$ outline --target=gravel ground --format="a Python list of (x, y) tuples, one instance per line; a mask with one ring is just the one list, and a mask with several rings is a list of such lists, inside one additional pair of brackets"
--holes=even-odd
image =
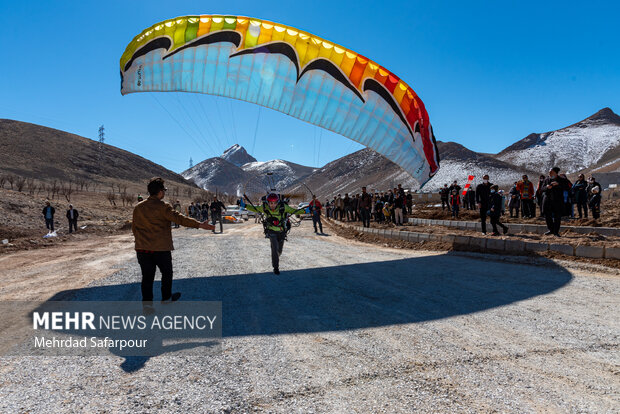
[[(565, 412), (620, 412), (620, 384), (619, 323), (620, 279), (616, 270), (585, 268), (538, 259), (536, 266), (524, 262), (530, 258), (499, 259), (495, 256), (401, 250), (368, 245), (334, 236), (315, 236), (306, 221), (290, 237), (285, 246), (279, 276), (270, 273), (269, 245), (256, 225), (227, 226), (223, 235), (188, 229), (175, 230), (175, 290), (183, 291), (183, 300), (222, 300), (224, 323), (221, 351), (198, 357), (169, 353), (150, 358), (96, 357), (0, 357), (0, 412), (301, 412)], [(139, 270), (134, 258), (120, 264), (116, 272), (75, 291), (72, 298), (84, 300), (139, 300)]]

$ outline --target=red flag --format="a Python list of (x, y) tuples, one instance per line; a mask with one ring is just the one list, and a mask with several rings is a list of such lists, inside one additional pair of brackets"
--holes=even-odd
[(474, 180), (475, 176), (473, 175), (469, 175), (468, 178), (468, 180), (464, 188), (462, 195), (464, 196), (466, 193), (468, 188), (471, 187), (471, 182)]

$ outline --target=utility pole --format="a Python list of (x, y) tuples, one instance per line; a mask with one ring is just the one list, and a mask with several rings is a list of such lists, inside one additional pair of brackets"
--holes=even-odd
[(105, 136), (104, 129), (104, 125), (101, 125), (98, 131), (99, 143), (102, 144), (104, 143), (104, 134)]
[(190, 157), (189, 162), (189, 168), (192, 168), (193, 166), (193, 162), (192, 157)]
[(98, 143), (99, 141), (98, 148), (98, 160), (100, 164), (102, 158), (103, 146), (105, 138), (104, 125), (101, 125), (98, 130)]

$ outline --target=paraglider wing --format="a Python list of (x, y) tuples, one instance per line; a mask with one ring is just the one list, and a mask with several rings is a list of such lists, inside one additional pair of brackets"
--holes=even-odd
[(145, 30), (131, 41), (121, 58), (121, 93), (157, 91), (184, 91), (219, 95), (262, 105), (343, 135), (376, 151), (405, 169), (422, 185), (439, 169), (439, 155), (427, 112), (421, 100), (407, 84), (388, 70), (359, 54), (313, 35), (284, 25), (247, 17), (202, 15), (181, 17), (159, 23)]

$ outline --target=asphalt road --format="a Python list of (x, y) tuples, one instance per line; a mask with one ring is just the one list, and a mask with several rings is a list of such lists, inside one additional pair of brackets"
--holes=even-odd
[[(616, 412), (620, 411), (620, 312), (620, 275), (547, 260), (528, 265), (526, 258), (503, 259), (493, 256), (408, 251), (362, 244), (334, 236), (315, 236), (306, 221), (300, 228), (295, 228), (284, 248), (279, 277), (271, 273), (268, 242), (257, 225), (226, 226), (224, 235), (189, 229), (175, 230), (174, 289), (182, 292), (185, 300), (221, 300), (223, 309), (223, 337), (221, 347), (196, 357), (170, 352), (148, 358), (118, 356), (86, 357), (4, 357), (0, 359), (0, 412), (343, 412)], [(123, 255), (113, 274), (74, 289), (62, 289), (53, 298), (84, 300), (139, 300), (139, 273), (129, 241), (104, 255)], [(76, 262), (74, 271), (89, 272), (89, 263)], [(56, 271), (46, 266), (48, 278)], [(110, 266), (110, 261), (101, 260), (102, 266)]]

